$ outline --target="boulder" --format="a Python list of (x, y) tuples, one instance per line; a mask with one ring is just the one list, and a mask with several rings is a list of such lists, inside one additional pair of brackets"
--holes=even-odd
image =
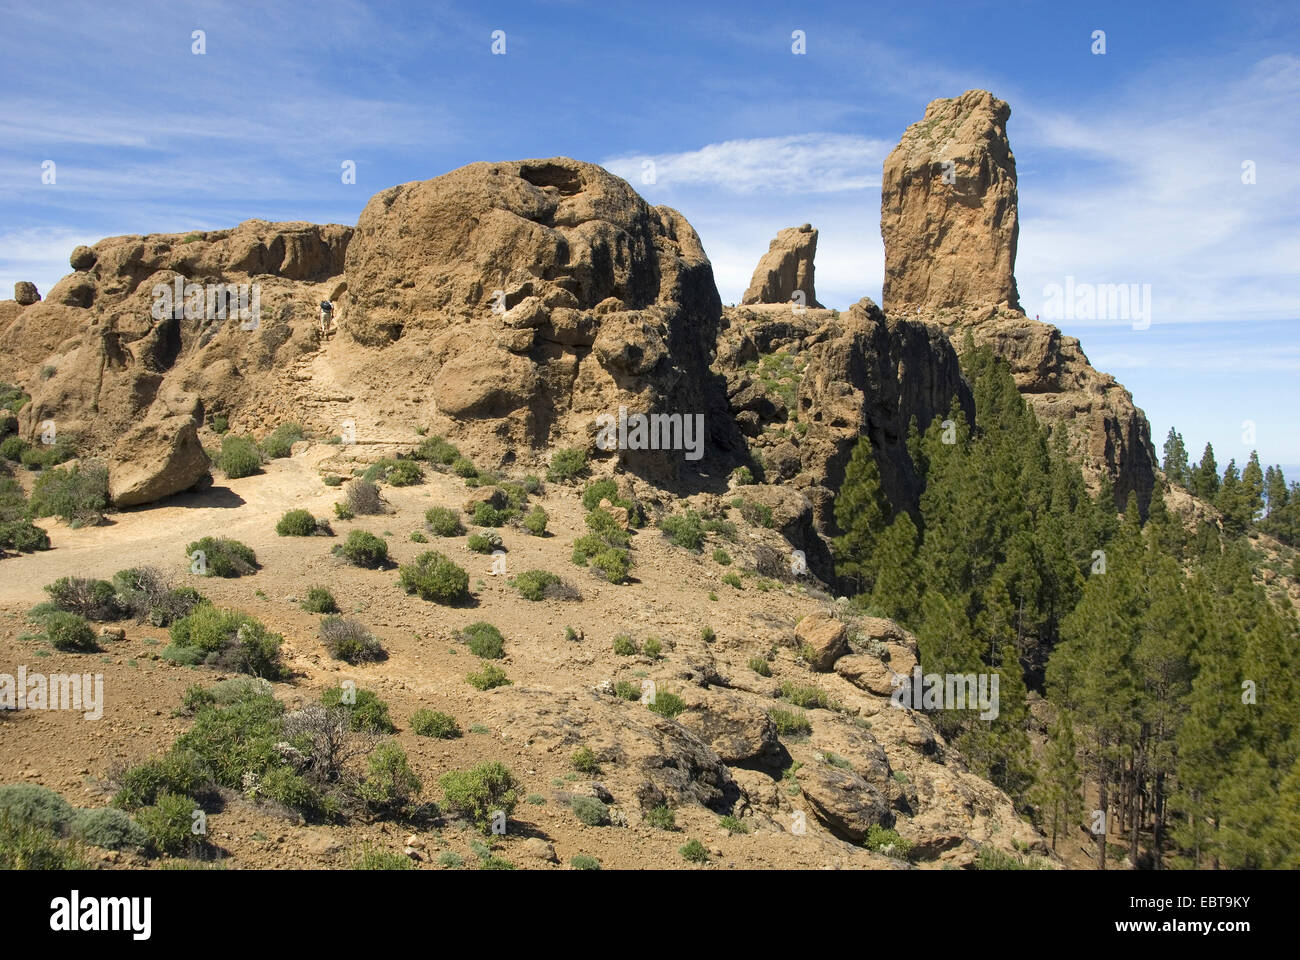
[(14, 292), (14, 300), (19, 304), (24, 306), (34, 304), (42, 299), (36, 287), (33, 283), (26, 281), (20, 281), (15, 283)]
[(98, 258), (96, 253), (91, 247), (84, 245), (78, 245), (72, 252), (69, 259), (70, 266), (76, 271), (85, 271), (94, 266)]
[(740, 763), (775, 753), (778, 748), (778, 738), (776, 728), (764, 709), (733, 694), (717, 692), (704, 693), (695, 688), (687, 688), (682, 695), (687, 708), (674, 719), (710, 746), (726, 764)]
[(865, 839), (871, 826), (885, 824), (891, 817), (888, 800), (882, 793), (855, 772), (816, 762), (804, 764), (797, 770), (796, 779), (802, 793), (816, 818), (836, 836), (856, 843)]
[(832, 669), (839, 658), (848, 652), (846, 625), (836, 619), (815, 613), (805, 617), (796, 625), (795, 632), (796, 645), (802, 650), (807, 650), (811, 668), (819, 672), (826, 672)]
[(814, 268), (818, 231), (806, 223), (799, 227), (782, 229), (771, 242), (767, 253), (760, 259), (750, 283), (741, 300), (741, 304), (790, 304), (798, 291), (802, 294), (801, 306), (821, 308), (816, 299), (814, 285)]
[(126, 433), (113, 448), (109, 460), (109, 491), (112, 502), (119, 507), (129, 507), (149, 503), (192, 487), (207, 475), (210, 462), (200, 443), (194, 418), (183, 413), (148, 419)]

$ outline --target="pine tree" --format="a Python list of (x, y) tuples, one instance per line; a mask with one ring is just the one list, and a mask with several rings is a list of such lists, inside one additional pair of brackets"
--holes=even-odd
[(1246, 466), (1243, 470), (1241, 478), (1245, 502), (1249, 513), (1249, 522), (1253, 525), (1263, 512), (1264, 506), (1264, 478), (1257, 452), (1253, 450)]
[(1204, 500), (1212, 502), (1219, 488), (1218, 470), (1211, 444), (1207, 442), (1199, 466), (1192, 472), (1191, 489), (1194, 494)]
[(917, 532), (916, 527), (907, 511), (901, 511), (878, 538), (873, 557), (874, 579), (869, 606), (882, 615), (906, 624), (913, 624), (918, 617), (921, 586), (921, 572), (917, 557)]
[(1225, 469), (1223, 479), (1213, 500), (1214, 505), (1223, 515), (1224, 531), (1230, 536), (1238, 536), (1244, 533), (1249, 523), (1249, 508), (1246, 491), (1243, 486), (1234, 460), (1231, 460)]
[(874, 566), (872, 559), (877, 539), (889, 520), (892, 512), (882, 490), (879, 471), (870, 439), (862, 435), (854, 446), (834, 508), (836, 522), (842, 532), (834, 541), (836, 575), (854, 581), (859, 593), (871, 589)]
[(1190, 478), (1190, 469), (1188, 463), (1188, 457), (1182, 436), (1171, 427), (1164, 443), (1163, 450), (1164, 457), (1162, 468), (1170, 482), (1183, 486), (1187, 486)]
[(1082, 782), (1079, 767), (1072, 715), (1063, 709), (1049, 728), (1047, 741), (1037, 785), (1033, 793), (1033, 801), (1038, 806), (1043, 826), (1050, 833), (1052, 850), (1056, 849), (1058, 836), (1077, 828), (1083, 821)]

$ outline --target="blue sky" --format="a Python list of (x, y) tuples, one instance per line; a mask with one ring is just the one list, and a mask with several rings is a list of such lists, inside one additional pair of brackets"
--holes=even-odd
[[(1195, 455), (1211, 440), (1222, 464), (1255, 448), (1300, 480), (1300, 434), (1291, 415), (1300, 399), (1300, 9), (1293, 3), (1049, 3), (734, 4), (589, 2), (364, 4), (326, 1), (304, 4), (4, 2), (0, 38), (0, 292), (27, 278), (45, 291), (65, 272), (71, 247), (109, 235), (226, 227), (251, 217), (353, 223), (370, 195), (394, 183), (429, 178), (471, 161), (566, 155), (606, 164), (654, 202), (675, 206), (695, 225), (713, 262), (724, 303), (737, 300), (776, 230), (807, 221), (819, 226), (818, 297), (843, 309), (863, 295), (879, 300), (883, 263), (879, 226), (880, 169), (884, 156), (930, 100), (982, 86), (1012, 104), (1009, 132), (1019, 169), (1021, 228), (1017, 276), (1026, 312), (1040, 313), (1050, 283), (1150, 284), (1153, 320), (1146, 330), (1122, 321), (1060, 321), (1097, 365), (1125, 383), (1151, 418), (1156, 447), (1175, 423)], [(1106, 31), (1106, 54), (1091, 53), (1093, 30)], [(795, 29), (806, 32), (806, 55), (790, 52)], [(490, 53), (494, 30), (505, 30), (506, 54)], [(205, 30), (206, 54), (192, 54), (192, 31)], [(345, 159), (356, 162), (356, 184), (340, 182)], [(56, 183), (40, 181), (45, 160), (55, 161)], [(655, 162), (655, 183), (641, 182), (646, 159)], [(1246, 161), (1254, 163), (1255, 184), (1241, 182)], [(1255, 442), (1243, 442), (1244, 422), (1254, 423)]]

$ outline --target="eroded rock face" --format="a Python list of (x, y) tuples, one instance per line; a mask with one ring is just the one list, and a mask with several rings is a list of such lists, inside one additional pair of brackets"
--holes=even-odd
[(782, 229), (771, 242), (768, 252), (760, 259), (748, 288), (741, 299), (741, 304), (768, 304), (789, 303), (796, 299), (796, 292), (802, 294), (801, 306), (820, 308), (815, 295), (814, 268), (818, 231), (806, 223), (799, 227)]
[[(363, 211), (347, 258), (344, 328), (358, 343), (387, 350), (421, 349), (432, 371), (438, 413), (453, 421), (450, 433), (466, 430), (502, 438), (502, 446), (591, 445), (598, 414), (617, 416), (621, 405), (634, 414), (703, 415), (709, 452), (737, 445), (720, 386), (707, 370), (721, 311), (711, 267), (696, 233), (676, 210), (649, 206), (626, 182), (592, 164), (558, 159), (472, 164), (431, 180), (401, 185), (375, 195)], [(668, 472), (684, 458), (628, 454), (622, 460), (635, 469), (655, 460)]]
[(986, 344), (1009, 363), (1020, 390), (1043, 422), (1063, 426), (1094, 490), (1104, 473), (1110, 477), (1120, 509), (1133, 491), (1144, 515), (1150, 499), (1156, 462), (1148, 422), (1129, 394), (1114, 378), (1091, 367), (1078, 342), (1052, 326), (1026, 317), (1020, 309), (1014, 275), (1018, 225), (1016, 169), (1006, 130), (1010, 107), (985, 91), (971, 90), (959, 97), (932, 101), (921, 121), (911, 126), (886, 160), (883, 174), (881, 227), (887, 253), (883, 297), (885, 312), (940, 326), (959, 350), (969, 329), (977, 345)]
[(931, 101), (922, 120), (908, 128), (901, 141), (886, 159), (883, 172), (881, 226), (886, 255), (882, 305), (889, 314), (973, 304), (1003, 304), (1019, 310), (1014, 271), (1018, 233), (1016, 164), (1005, 131), (1011, 107), (986, 91), (971, 90), (959, 97)]

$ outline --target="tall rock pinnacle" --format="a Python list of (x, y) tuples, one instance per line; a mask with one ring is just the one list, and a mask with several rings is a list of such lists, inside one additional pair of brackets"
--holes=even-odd
[(741, 301), (742, 305), (770, 303), (789, 303), (798, 291), (803, 295), (802, 306), (820, 308), (815, 296), (814, 281), (814, 261), (819, 231), (806, 223), (799, 227), (780, 230), (757, 265), (748, 288)]
[(971, 90), (958, 97), (931, 101), (922, 120), (910, 126), (883, 164), (881, 228), (885, 249), (885, 271), (882, 300), (886, 312), (911, 312), (961, 306), (1004, 304), (1018, 311), (1019, 301), (1014, 275), (1018, 230), (1016, 167), (1005, 130), (1011, 107), (983, 90)]

